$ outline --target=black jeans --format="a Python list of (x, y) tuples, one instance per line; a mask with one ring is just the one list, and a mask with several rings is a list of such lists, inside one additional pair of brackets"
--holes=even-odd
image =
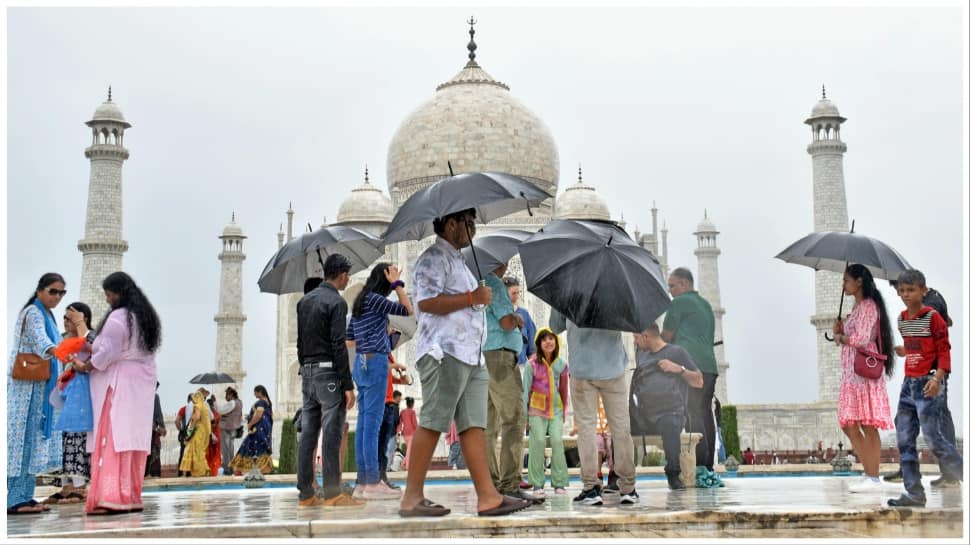
[(396, 436), (396, 429), (398, 421), (398, 404), (390, 403), (385, 403), (385, 408), (378, 436), (378, 458), (380, 475), (382, 479), (386, 478), (386, 474), (388, 465), (388, 444), (391, 439)]
[(341, 471), (339, 453), (346, 413), (346, 406), (339, 375), (331, 369), (324, 369), (317, 367), (305, 366), (301, 368), (303, 403), (301, 418), (301, 430), (297, 458), (297, 483), (300, 499), (307, 499), (314, 495), (314, 452), (322, 429), (323, 497), (327, 499), (340, 495)]
[(689, 388), (688, 393), (688, 432), (698, 432), (704, 434), (696, 448), (696, 463), (697, 467), (703, 466), (712, 472), (714, 468), (716, 427), (712, 405), (715, 389), (715, 385), (718, 375), (714, 374), (703, 373), (703, 387), (699, 389)]
[(681, 414), (665, 414), (660, 416), (655, 420), (645, 420), (646, 429), (644, 435), (660, 435), (662, 439), (662, 444), (666, 460), (665, 473), (668, 477), (673, 476), (679, 476), (681, 472), (680, 460), (681, 448), (680, 435), (684, 428), (685, 416)]

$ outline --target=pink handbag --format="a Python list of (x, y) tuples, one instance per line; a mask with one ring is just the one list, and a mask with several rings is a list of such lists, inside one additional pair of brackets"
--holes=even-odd
[(871, 352), (865, 349), (860, 348), (856, 349), (856, 354), (854, 362), (854, 371), (859, 376), (868, 379), (877, 379), (881, 377), (884, 370), (884, 366), (887, 356), (881, 353), (882, 348), (881, 329), (880, 325), (877, 321), (877, 330), (878, 334), (877, 341), (877, 346), (878, 352)]

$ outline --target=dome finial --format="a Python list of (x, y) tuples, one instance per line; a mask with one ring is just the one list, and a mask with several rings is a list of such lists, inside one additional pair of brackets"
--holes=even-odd
[(367, 164), (365, 164), (365, 184), (369, 184), (369, 173)]
[(233, 210), (231, 217), (231, 222), (234, 223), (235, 223), (235, 213)]
[(581, 162), (578, 169), (578, 183), (581, 184), (583, 183), (582, 176), (582, 171)]
[(109, 84), (108, 91), (108, 95), (107, 102), (111, 102), (112, 100), (112, 89), (110, 85)]
[(477, 48), (477, 45), (474, 41), (474, 37), (475, 33), (474, 26), (477, 22), (473, 15), (467, 22), (470, 26), (469, 32), (470, 38), (467, 48), (469, 52), (468, 56), (469, 60), (466, 66), (477, 66), (475, 59), (476, 55), (475, 52)]
[(824, 83), (822, 86), (822, 99), (826, 99), (826, 91)]
[(704, 210), (704, 219), (708, 219), (708, 215), (706, 207)]

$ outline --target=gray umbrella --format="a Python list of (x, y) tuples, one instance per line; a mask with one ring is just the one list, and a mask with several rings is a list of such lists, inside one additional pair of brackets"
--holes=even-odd
[(568, 220), (554, 220), (518, 247), (529, 292), (536, 295), (578, 326), (619, 331), (641, 332), (648, 324), (654, 322), (671, 304), (658, 260), (650, 252), (636, 244), (623, 229), (611, 222)]
[(475, 270), (475, 262), (476, 256), (481, 272), (486, 275), (507, 262), (518, 253), (518, 245), (535, 233), (521, 230), (500, 230), (475, 238), (475, 256), (472, 255), (471, 247), (464, 248), (461, 252), (469, 268)]
[(305, 280), (310, 277), (322, 277), (323, 262), (331, 254), (338, 253), (348, 258), (352, 265), (351, 274), (364, 270), (381, 257), (384, 253), (384, 243), (372, 235), (356, 228), (345, 226), (329, 226), (302, 235), (288, 242), (275, 253), (265, 267), (258, 281), (260, 291), (279, 294), (290, 293), (302, 293)]
[(233, 383), (237, 382), (232, 377), (227, 374), (219, 372), (211, 372), (199, 374), (192, 378), (188, 383), (195, 384), (210, 384)]
[(403, 203), (381, 238), (388, 244), (408, 240), (419, 240), (434, 234), (432, 223), (434, 219), (467, 209), (475, 209), (477, 222), (486, 223), (519, 211), (528, 210), (531, 216), (531, 208), (540, 204), (553, 196), (523, 178), (509, 174), (496, 172), (474, 172), (450, 176), (418, 191)]
[[(795, 242), (775, 257), (789, 263), (799, 264), (818, 270), (824, 270), (843, 273), (850, 264), (862, 264), (868, 268), (873, 277), (894, 280), (904, 271), (912, 268), (908, 261), (889, 245), (874, 238), (854, 233), (854, 220), (850, 232), (836, 231), (828, 231), (811, 233)], [(844, 300), (844, 287), (838, 313), (840, 321)], [(826, 332), (826, 338), (831, 340)]]

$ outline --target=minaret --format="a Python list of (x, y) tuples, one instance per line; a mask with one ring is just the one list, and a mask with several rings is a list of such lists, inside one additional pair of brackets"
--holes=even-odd
[(215, 358), (217, 371), (225, 373), (233, 377), (237, 385), (241, 386), (246, 375), (242, 363), (242, 350), (243, 328), (246, 317), (243, 313), (242, 266), (246, 257), (243, 251), (243, 241), (247, 238), (238, 224), (233, 213), (231, 222), (226, 225), (220, 238), (222, 242), (222, 251), (217, 258), (222, 262), (218, 313), (213, 317), (217, 325), (216, 350)]
[[(812, 109), (810, 117), (803, 122), (812, 127), (812, 141), (806, 150), (812, 157), (813, 171), (814, 231), (848, 231), (848, 220), (843, 169), (843, 155), (847, 148), (840, 136), (840, 125), (847, 120), (839, 114), (838, 108), (827, 98), (824, 85), (821, 99)], [(816, 271), (815, 276), (815, 315), (811, 317), (811, 323), (816, 327), (817, 342), (818, 398), (819, 402), (837, 402), (839, 397), (839, 385), (841, 378), (841, 362), (839, 349), (823, 337), (826, 332), (831, 332), (837, 313), (842, 282), (842, 274), (828, 271)]]
[(698, 245), (694, 252), (698, 261), (697, 290), (711, 304), (715, 319), (715, 345), (714, 350), (718, 367), (719, 376), (715, 388), (715, 394), (723, 406), (728, 403), (726, 373), (729, 367), (724, 354), (722, 321), (725, 311), (721, 305), (719, 281), (718, 258), (721, 252), (717, 245), (717, 237), (719, 233), (705, 210), (703, 220), (698, 224), (697, 231), (693, 234), (697, 237)]
[(92, 145), (85, 150), (85, 155), (91, 163), (84, 238), (78, 241), (78, 248), (82, 255), (80, 299), (91, 307), (95, 324), (99, 322), (108, 308), (101, 285), (106, 276), (122, 269), (123, 254), (128, 250), (128, 244), (122, 237), (123, 200), (122, 195), (122, 167), (130, 152), (124, 147), (124, 131), (131, 127), (116, 104), (112, 100), (110, 86), (107, 100), (97, 108), (91, 120), (85, 123), (92, 131)]

